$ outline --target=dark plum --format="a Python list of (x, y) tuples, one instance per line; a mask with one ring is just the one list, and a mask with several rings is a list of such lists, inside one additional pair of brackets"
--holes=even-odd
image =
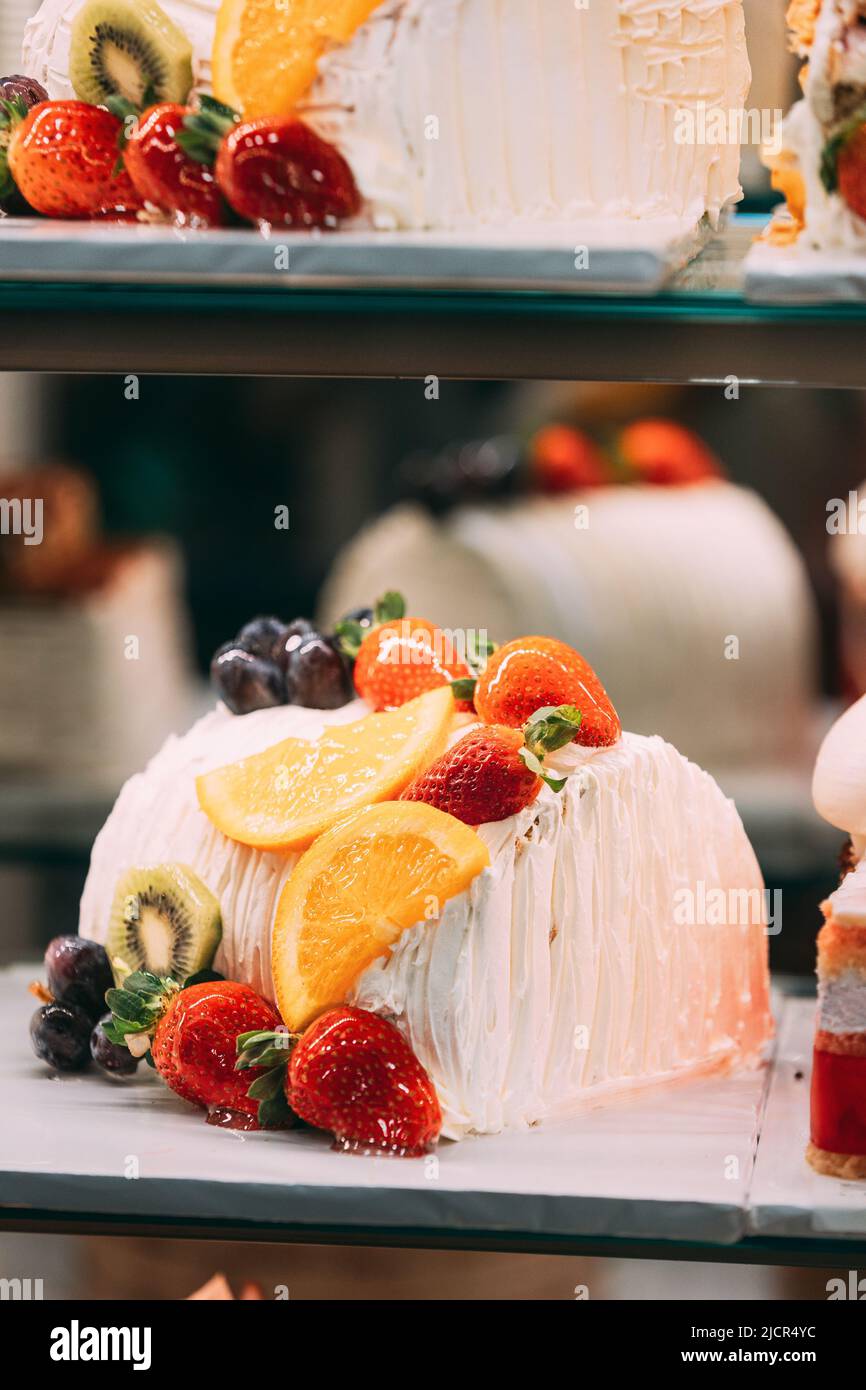
[(23, 213), (32, 211), (18, 191), (8, 167), (7, 150), (16, 119), (24, 116), (32, 107), (50, 99), (44, 87), (33, 79), (19, 74), (10, 76), (0, 79), (0, 103), (14, 102), (17, 115), (0, 105), (0, 211)]
[(31, 1042), (36, 1056), (57, 1070), (73, 1072), (82, 1070), (91, 1062), (90, 1039), (93, 1020), (82, 1010), (67, 1003), (52, 1003), (40, 1007), (31, 1018), (30, 1029)]
[(72, 1005), (82, 1010), (93, 1022), (105, 1012), (105, 993), (115, 984), (106, 950), (98, 943), (76, 935), (67, 935), (54, 938), (46, 949), (44, 963), (48, 991), (56, 1002)]
[(274, 644), (285, 628), (284, 622), (275, 616), (260, 616), (246, 624), (237, 635), (236, 644), (262, 659), (271, 659)]
[(211, 675), (215, 687), (228, 708), (236, 715), (244, 715), (263, 709), (276, 707), (287, 703), (286, 675), (272, 662), (258, 657), (234, 643), (228, 643), (217, 651), (211, 664)]
[(120, 1046), (110, 1041), (104, 1030), (104, 1024), (111, 1021), (112, 1015), (109, 1011), (94, 1027), (90, 1036), (90, 1055), (102, 1072), (112, 1079), (125, 1079), (135, 1074), (139, 1061), (126, 1046)]
[(271, 652), (271, 658), (284, 672), (288, 670), (292, 653), (297, 650), (306, 638), (317, 635), (317, 630), (312, 622), (304, 618), (296, 618), (293, 622), (283, 627), (274, 642)]
[(327, 710), (340, 708), (349, 702), (354, 695), (348, 664), (332, 641), (315, 633), (308, 637), (290, 654), (287, 677), (296, 704), (309, 708)]

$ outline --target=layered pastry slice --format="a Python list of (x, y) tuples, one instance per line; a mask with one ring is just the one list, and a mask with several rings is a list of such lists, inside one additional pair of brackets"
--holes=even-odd
[[(201, 882), (200, 898), (218, 903), (223, 925), (215, 968), (278, 1004), (288, 1029), (300, 1032), (343, 1002), (395, 1022), (435, 1085), (449, 1138), (524, 1126), (632, 1091), (758, 1063), (770, 1032), (765, 905), (760, 871), (735, 809), (709, 777), (660, 739), (625, 734), (596, 676), (573, 650), (545, 638), (521, 639), (470, 663), (453, 655), (453, 637), (417, 618), (386, 622), (366, 613), (340, 625), (341, 642), (355, 653), (354, 683), (362, 698), (330, 711), (274, 702), (268, 664), (243, 637), (218, 657), (217, 676), (237, 715), (222, 704), (127, 784), (96, 843), (81, 909), (80, 932), (139, 965), (173, 921), (194, 920), (188, 903), (176, 903), (179, 883)], [(294, 624), (274, 649), (289, 656), (282, 697), (335, 704), (341, 696), (329, 673), (334, 645)]]

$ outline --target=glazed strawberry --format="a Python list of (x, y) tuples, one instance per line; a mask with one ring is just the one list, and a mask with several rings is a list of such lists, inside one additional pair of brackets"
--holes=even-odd
[(517, 814), (536, 800), (544, 779), (554, 791), (560, 791), (566, 781), (548, 776), (543, 769), (543, 756), (575, 740), (580, 724), (580, 715), (575, 708), (564, 706), (556, 710), (540, 710), (523, 731), (499, 725), (484, 726), (470, 731), (403, 791), (400, 800), (425, 802), (472, 826), (498, 821)]
[(617, 452), (621, 463), (639, 482), (664, 486), (686, 485), (721, 478), (722, 470), (715, 456), (694, 432), (672, 421), (661, 419), (645, 419), (630, 426), (618, 437)]
[(530, 442), (529, 451), (530, 476), (534, 485), (542, 491), (554, 494), (602, 486), (610, 480), (610, 468), (606, 457), (590, 436), (583, 431), (560, 425), (553, 425), (540, 430)]
[(857, 216), (866, 219), (866, 124), (860, 124), (846, 139), (838, 153), (836, 176), (839, 193), (849, 207)]
[[(457, 681), (472, 683), (472, 671), (456, 650), (451, 637), (443, 630), (426, 620), (405, 616), (405, 604), (401, 595), (389, 592), (377, 604), (373, 614), (374, 626), (345, 621), (337, 625), (336, 634), (344, 655), (355, 662), (354, 681), (356, 692), (377, 711), (395, 709), (429, 690)], [(471, 710), (471, 704), (461, 699), (455, 708)]]
[(238, 124), (223, 140), (216, 161), (216, 178), (230, 206), (244, 219), (263, 226), (292, 227), (300, 229), (332, 227), (359, 212), (361, 200), (352, 172), (342, 155), (304, 123), (294, 118), (262, 118)]
[(22, 121), (17, 122), (9, 143), (8, 162), (17, 187), (30, 206), (47, 217), (79, 219), (112, 216), (130, 216), (142, 208), (141, 200), (120, 163), (121, 121), (106, 109), (78, 101), (54, 101), (37, 104)]
[(577, 651), (558, 640), (541, 636), (532, 636), (514, 641), (498, 649), (492, 656), (478, 680), (475, 692), (475, 707), (483, 722), (521, 729), (541, 707), (573, 706), (581, 715), (580, 725), (573, 741), (583, 746), (610, 746), (621, 737), (621, 722), (595, 671)]
[(436, 1142), (442, 1125), (441, 1109), (433, 1084), (402, 1034), (388, 1020), (358, 1008), (342, 1007), (328, 1011), (307, 1029), (291, 1054), (286, 1081), (286, 1096), (293, 1111), (309, 1124), (332, 1133), (341, 1148), (358, 1151), (373, 1150), (409, 1157), (422, 1155)]
[(235, 1127), (254, 1128), (258, 1126), (259, 1100), (249, 1095), (250, 1081), (263, 1074), (262, 1068), (244, 1076), (235, 1069), (238, 1036), (279, 1029), (281, 1023), (275, 1008), (246, 985), (220, 980), (198, 983), (182, 989), (174, 982), (139, 970), (127, 978), (122, 988), (108, 991), (106, 999), (114, 1017), (105, 1030), (111, 1042), (125, 1043), (135, 1055), (143, 1055), (149, 1046), (153, 1062), (162, 1079), (177, 1094), (193, 1104), (206, 1108), (214, 1121)]
[(173, 214), (178, 222), (202, 227), (223, 225), (226, 220), (226, 207), (214, 174), (208, 163), (192, 156), (178, 143), (177, 136), (183, 132), (185, 119), (193, 114), (190, 108), (172, 103), (163, 103), (152, 107), (142, 115), (125, 146), (124, 161), (130, 179), (142, 199), (169, 214)]

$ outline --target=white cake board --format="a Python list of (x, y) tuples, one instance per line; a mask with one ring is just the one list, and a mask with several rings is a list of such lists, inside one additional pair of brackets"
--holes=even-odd
[(274, 231), (268, 238), (251, 229), (182, 231), (162, 226), (121, 226), (0, 217), (0, 280), (113, 283), (164, 283), (297, 288), (425, 288), (535, 290), (568, 294), (649, 295), (655, 293), (704, 246), (709, 230), (684, 219), (592, 223), (477, 234), (351, 231), (323, 234)]
[(776, 1059), (750, 1197), (750, 1234), (766, 1236), (808, 1236), (825, 1239), (866, 1237), (866, 1182), (847, 1182), (816, 1174), (804, 1157), (809, 1138), (809, 1094), (816, 1011), (814, 999), (788, 999), (785, 1004), (780, 1025)]
[(760, 304), (802, 306), (850, 304), (866, 303), (866, 254), (858, 255), (849, 252), (813, 250), (799, 243), (791, 246), (780, 246), (758, 241), (748, 253), (745, 263), (745, 295), (749, 301)]
[(0, 1150), (0, 1206), (156, 1220), (177, 1218), (355, 1228), (410, 1228), (449, 1232), (491, 1232), (735, 1243), (745, 1234), (746, 1205), (767, 1080), (766, 1071), (699, 1083), (591, 1112), (570, 1123), (440, 1145), (433, 1160), (376, 1159), (333, 1152), (326, 1137), (309, 1132), (240, 1135), (206, 1126), (202, 1114), (172, 1095), (145, 1065), (132, 1084), (112, 1083), (93, 1073), (58, 1079), (31, 1054), (27, 1022), (36, 1005), (25, 987), (38, 971), (29, 966), (0, 974), (0, 1104), (4, 1134)]

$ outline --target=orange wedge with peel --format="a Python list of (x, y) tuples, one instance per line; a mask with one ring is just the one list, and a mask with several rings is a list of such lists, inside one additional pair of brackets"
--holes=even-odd
[(392, 802), (365, 808), (342, 819), (314, 843), (299, 862), (283, 890), (276, 913), (272, 942), (272, 967), (279, 1010), (289, 1030), (299, 1031), (328, 1008), (343, 1002), (360, 974), (394, 945), (403, 932), (423, 920), (438, 917), (446, 901), (463, 891), (490, 862), (487, 847), (474, 830), (447, 814), (424, 803)]
[(373, 714), (351, 724), (327, 728), (316, 741), (290, 738), (258, 754), (196, 778), (199, 805), (211, 822), (231, 840), (257, 849), (288, 852), (302, 850), (349, 811), (394, 798), (443, 751), (454, 715), (454, 699), (449, 686), (428, 693), (392, 712)]
[(217, 19), (212, 58), (214, 96), (248, 117), (288, 115), (315, 81), (321, 56), (332, 46), (347, 43), (378, 7), (382, 0), (222, 0)]

